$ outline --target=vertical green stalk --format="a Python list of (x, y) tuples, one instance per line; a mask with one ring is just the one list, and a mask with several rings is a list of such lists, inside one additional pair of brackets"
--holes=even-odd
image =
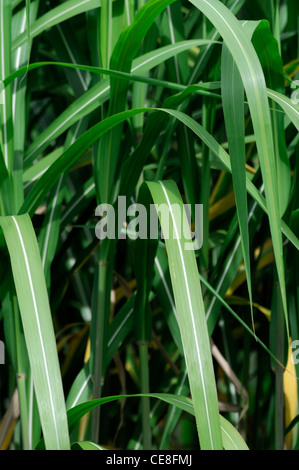
[(280, 7), (280, 0), (271, 0), (271, 7), (272, 27), (273, 35), (277, 41), (280, 55), (281, 55), (281, 48), (280, 27), (280, 13), (279, 15)]
[[(93, 398), (97, 399), (101, 397), (104, 373), (107, 342), (107, 334), (110, 311), (110, 295), (112, 286), (114, 259), (114, 244), (108, 242), (108, 247), (106, 251), (105, 240), (102, 244), (99, 251), (98, 264), (94, 287), (94, 294), (92, 306), (91, 348), (92, 359), (91, 364), (91, 372), (93, 376), (94, 387), (93, 392)], [(93, 413), (92, 424), (92, 431), (94, 442), (98, 441), (100, 429), (100, 407), (97, 407)]]
[[(3, 154), (5, 165), (8, 171), (9, 175), (11, 175), (13, 168), (13, 135), (12, 112), (12, 86), (11, 84), (7, 86), (2, 94), (2, 105), (0, 105), (1, 119), (2, 154)], [(10, 0), (0, 0), (0, 78), (2, 82), (11, 74), (11, 31), (12, 9)]]
[[(138, 83), (138, 82), (133, 84), (132, 103), (133, 108), (143, 107), (144, 105), (147, 86), (143, 83)], [(142, 134), (143, 120), (143, 115), (134, 116), (132, 120), (136, 135), (137, 139), (138, 140)], [(138, 11), (146, 2), (146, 0), (138, 0)], [(142, 49), (142, 53), (146, 52), (143, 44)]]
[[(209, 236), (209, 210), (210, 188), (211, 175), (210, 162), (210, 155), (209, 148), (204, 144), (202, 144), (202, 160), (201, 175), (200, 188), (201, 186), (200, 195), (200, 201), (203, 206), (203, 244), (201, 252), (201, 256), (204, 268), (207, 272), (209, 263), (209, 242), (208, 244)], [(210, 108), (209, 101), (203, 96), (202, 115), (202, 126), (210, 132), (209, 120), (210, 112)], [(203, 38), (207, 38), (207, 21), (204, 15), (202, 20), (203, 34)], [(203, 73), (206, 75), (206, 72)]]
[[(141, 400), (142, 431), (143, 433), (143, 446), (144, 450), (151, 450), (152, 446), (151, 432), (150, 413), (150, 399), (147, 397), (142, 397)], [(148, 355), (148, 346), (147, 342), (143, 342), (139, 344), (140, 371), (141, 387), (141, 394), (150, 394), (149, 383), (149, 378)]]
[[(156, 254), (157, 245), (155, 240), (150, 240), (148, 229), (150, 226), (150, 214), (147, 210), (147, 221), (146, 225), (147, 235), (147, 240), (137, 238), (134, 242), (134, 247), (133, 256), (137, 290), (135, 299), (134, 310), (134, 329), (139, 349), (140, 367), (140, 376), (141, 394), (148, 394), (150, 391), (150, 382), (148, 358), (148, 345), (151, 340), (152, 330), (151, 308), (150, 307), (149, 299), (154, 271), (154, 261)], [(150, 450), (152, 444), (150, 414), (150, 401), (148, 397), (143, 397), (141, 403), (141, 413), (143, 440), (143, 449)], [(149, 205), (150, 195), (145, 189), (145, 184), (139, 188), (138, 201), (144, 207)]]
[[(100, 256), (99, 258), (95, 286), (95, 294), (96, 300), (92, 307), (92, 328), (91, 332), (93, 340), (92, 342), (93, 370), (92, 369), (94, 386), (93, 391), (93, 398), (97, 399), (101, 397), (102, 386), (103, 366), (104, 336), (106, 310), (105, 306), (106, 302), (106, 282), (107, 266), (102, 262)], [(94, 411), (92, 425), (93, 440), (98, 443), (100, 422), (100, 407), (97, 407)]]
[(101, 9), (99, 9), (100, 18), (99, 27), (100, 25), (99, 40), (99, 47), (101, 60), (101, 64), (103, 68), (109, 68), (109, 63), (111, 55), (111, 48), (112, 26), (112, 0), (102, 0), (101, 5)]

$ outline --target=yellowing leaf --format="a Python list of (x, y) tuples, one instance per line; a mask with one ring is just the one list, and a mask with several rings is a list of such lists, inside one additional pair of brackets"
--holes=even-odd
[[(298, 385), (297, 383), (295, 366), (291, 360), (291, 356), (292, 350), (289, 346), (288, 360), (285, 373), (284, 371), (283, 383), (285, 402), (285, 427), (287, 427), (295, 417), (297, 414), (298, 404), (298, 400), (297, 396), (298, 392)], [(292, 443), (293, 430), (287, 434), (285, 441), (286, 447), (288, 450), (291, 449)]]

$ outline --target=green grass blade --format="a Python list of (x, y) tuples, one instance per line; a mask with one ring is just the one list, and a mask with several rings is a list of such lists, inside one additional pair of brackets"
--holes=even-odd
[(14, 204), (16, 213), (23, 202), (24, 198), (24, 189), (22, 184), (23, 168), (24, 161), (23, 157), (26, 135), (27, 124), (26, 119), (26, 102), (27, 78), (31, 47), (30, 40), (30, 26), (37, 16), (39, 5), (39, 0), (36, 0), (32, 3), (26, 0), (26, 7), (14, 14), (12, 20), (12, 29), (13, 39), (27, 30), (27, 45), (26, 43), (15, 50), (12, 54), (12, 70), (17, 70), (26, 63), (27, 65), (23, 68), (24, 72), (20, 80), (15, 80), (12, 85), (13, 89), (12, 94), (12, 112), (14, 132), (14, 159), (13, 178)]
[[(133, 62), (141, 45), (143, 39), (146, 33), (157, 17), (169, 4), (173, 3), (174, 0), (149, 0), (138, 12), (133, 23), (122, 32), (112, 54), (110, 65), (110, 69), (126, 72), (130, 72), (132, 67)], [(111, 82), (111, 90), (110, 113), (114, 113), (117, 112), (123, 108), (126, 98), (126, 93), (128, 84), (119, 79), (113, 79)]]
[[(260, 21), (252, 37), (253, 44), (258, 54), (264, 73), (267, 87), (280, 93), (285, 94), (283, 63), (280, 53), (278, 43), (272, 34), (269, 23), (265, 21)], [(277, 168), (277, 181), (279, 200), (280, 213), (282, 217), (287, 208), (290, 195), (291, 177), (290, 164), (287, 151), (286, 138), (284, 130), (284, 114), (276, 111), (278, 105), (270, 99), (272, 125), (273, 129), (275, 156)], [(244, 27), (246, 28), (247, 24)]]
[[(177, 91), (183, 91), (187, 89), (187, 87), (177, 83), (134, 74), (114, 70), (88, 66), (73, 63), (61, 62), (40, 62), (38, 63), (33, 63), (28, 66), (22, 67), (12, 74), (6, 79), (4, 81), (4, 85), (8, 86), (14, 79), (27, 72), (41, 67), (50, 66), (64, 67), (65, 68), (91, 72), (91, 73), (99, 75), (105, 75), (122, 80), (142, 83), (144, 84), (167, 88)], [(208, 90), (215, 90), (220, 88), (220, 82), (210, 82), (208, 83), (202, 83), (198, 86), (194, 86), (193, 92), (214, 98), (220, 98), (220, 95), (211, 92)], [(183, 43), (185, 49), (191, 46), (190, 42), (187, 41)], [(193, 44), (198, 44), (202, 41), (194, 41)], [(157, 61), (153, 60), (150, 65), (152, 66)], [(140, 70), (147, 70), (141, 66), (140, 65)], [(173, 48), (172, 52), (177, 51), (177, 48)], [(139, 69), (136, 65), (135, 71)], [(158, 54), (160, 60), (162, 60), (160, 55)], [(148, 67), (148, 63), (143, 67)], [(86, 83), (85, 85), (85, 91), (87, 88)], [(161, 57), (165, 57), (164, 53)]]
[[(200, 74), (204, 69), (206, 65), (214, 50), (214, 46), (213, 42), (218, 40), (220, 36), (217, 30), (213, 30), (209, 34), (209, 38), (212, 42), (209, 44), (207, 46), (203, 52), (198, 58), (195, 64), (191, 73), (188, 81), (188, 85), (193, 84), (191, 83), (196, 83)], [(227, 7), (231, 10), (234, 15), (237, 15), (240, 10), (243, 6), (246, 0), (229, 0), (227, 3)]]
[(62, 155), (63, 151), (63, 147), (59, 147), (49, 154), (31, 166), (23, 172), (23, 177), (24, 189), (28, 189), (26, 188), (35, 181), (39, 179), (47, 170), (51, 165), (53, 163)]
[(248, 225), (248, 213), (246, 183), (245, 152), (245, 143), (244, 98), (244, 88), (240, 75), (233, 58), (226, 45), (224, 43), (222, 54), (221, 74), (222, 84), (222, 98), (223, 108), (229, 151), (231, 162), (232, 175), (236, 201), (237, 212), (239, 224), (244, 262), (245, 266), (249, 296), (253, 329), (254, 329), (252, 298), (252, 291), (250, 265), (249, 238)]
[[(162, 27), (164, 32), (163, 36), (167, 38), (167, 42), (168, 41), (173, 44), (185, 39), (184, 26), (180, 2), (176, 2), (171, 5), (167, 7), (166, 14), (162, 18)], [(171, 80), (176, 81), (179, 83), (186, 83), (189, 75), (188, 58), (187, 54), (183, 54), (175, 57), (167, 64), (167, 72)]]
[(289, 98), (285, 96), (279, 92), (275, 91), (276, 90), (267, 89), (267, 93), (269, 98), (273, 99), (284, 111), (298, 131), (299, 131), (299, 105), (295, 103)]
[(155, 270), (156, 274), (153, 282), (153, 286), (162, 309), (169, 329), (173, 339), (181, 355), (183, 355), (183, 347), (179, 327), (177, 313), (173, 297), (173, 295), (169, 273), (167, 256), (163, 248), (158, 248), (155, 260)]
[(228, 451), (229, 450), (239, 450), (237, 451), (245, 450), (249, 450), (247, 445), (241, 435), (231, 423), (226, 419), (222, 416), (220, 416), (222, 434), (223, 444), (224, 449)]
[[(174, 233), (166, 241), (170, 273), (178, 316), (188, 373), (189, 382), (194, 405), (200, 445), (202, 449), (221, 449), (222, 445), (216, 387), (204, 308), (194, 251), (185, 249), (186, 238), (179, 238), (180, 223), (172, 209), (173, 205), (177, 204), (183, 212), (182, 201), (175, 183), (168, 181), (167, 182), (147, 183), (152, 195), (155, 205), (166, 204), (170, 212), (169, 233)], [(160, 220), (162, 229), (166, 234), (167, 222), (163, 216)], [(186, 214), (181, 212), (186, 224)]]
[(287, 306), (285, 273), (283, 259), (282, 238), (280, 226), (279, 199), (278, 199), (277, 176), (273, 139), (272, 126), (266, 87), (263, 71), (253, 46), (239, 22), (231, 12), (218, 0), (191, 0), (191, 3), (201, 10), (215, 26), (221, 35), (234, 58), (240, 72), (246, 93), (253, 123), (265, 190), (271, 232), (276, 264), (280, 285), (285, 316), (286, 329), (289, 331), (288, 311)]
[[(59, 62), (67, 62), (75, 64), (78, 63), (84, 63), (86, 60), (83, 53), (80, 50), (80, 44), (77, 43), (77, 39), (74, 31), (69, 26), (67, 27), (63, 24), (59, 24), (48, 32), (49, 37), (56, 51), (57, 57)], [(72, 70), (66, 69), (65, 71), (68, 81), (74, 92), (75, 97), (78, 98), (87, 91), (90, 79), (90, 73), (82, 71), (78, 68)]]
[(0, 212), (1, 216), (12, 213), (12, 194), (11, 181), (9, 175), (1, 149), (0, 150)]
[(53, 326), (41, 260), (36, 238), (29, 215), (1, 218), (1, 225), (6, 241), (10, 255), (14, 279), (22, 320), (29, 358), (44, 436), (47, 449), (69, 449), (69, 438), (67, 426), (65, 405)]
[(104, 363), (104, 368), (108, 367), (108, 366), (114, 355), (129, 334), (133, 330), (134, 320), (134, 306), (135, 296), (133, 296), (127, 300), (123, 307), (122, 307), (109, 326), (106, 357)]
[[(181, 410), (177, 407), (170, 407), (167, 413), (165, 420), (165, 425), (160, 443), (159, 449), (161, 450), (169, 448), (170, 437), (181, 415)], [(178, 396), (182, 395), (187, 396), (189, 392), (189, 388), (187, 384), (187, 370), (185, 370), (178, 379), (178, 383), (174, 394)]]
[[(209, 40), (195, 39), (183, 41), (156, 49), (144, 54), (133, 60), (132, 65), (131, 72), (128, 73), (110, 69), (92, 66), (84, 65), (74, 62), (47, 61), (32, 63), (28, 65), (28, 71), (41, 67), (49, 65), (67, 67), (97, 74), (104, 74), (109, 75), (115, 78), (121, 78), (129, 80), (137, 80), (135, 72), (142, 73), (147, 72), (172, 57), (197, 46), (204, 46), (211, 43)], [(15, 79), (24, 74), (27, 70), (27, 66), (22, 66), (5, 78), (4, 85), (7, 86), (12, 83)], [(167, 81), (163, 81), (155, 80), (152, 82), (144, 77), (138, 75), (138, 80), (143, 81), (148, 84), (161, 83), (159, 84), (167, 83)], [(173, 88), (179, 90), (187, 88), (176, 84), (178, 88)], [(215, 90), (221, 86), (215, 86)], [(214, 42), (220, 44), (220, 42)], [(81, 76), (80, 80), (83, 80)]]
[[(68, 169), (90, 145), (90, 142), (94, 142), (111, 127), (133, 115), (147, 111), (163, 111), (175, 117), (191, 129), (196, 134), (208, 145), (215, 156), (220, 159), (226, 169), (231, 173), (231, 168), (229, 156), (220, 144), (201, 126), (191, 118), (182, 112), (169, 109), (137, 109), (124, 112), (103, 121), (90, 129), (77, 140), (43, 175), (28, 195), (19, 213), (24, 213), (29, 212), (33, 214), (39, 205), (58, 179), (60, 174)], [(258, 203), (263, 210), (268, 214), (266, 203), (264, 198), (251, 181), (247, 177), (247, 189), (249, 193)], [(293, 244), (299, 249), (299, 240), (294, 234), (283, 220), (280, 223), (280, 229)], [(130, 165), (126, 167), (129, 172), (133, 167), (131, 157), (128, 161)], [(130, 176), (129, 182), (132, 180)]]
[(41, 230), (39, 234), (39, 244), (42, 262), (46, 279), (47, 285), (50, 285), (50, 268), (55, 255), (60, 229), (61, 206), (64, 194), (64, 187), (66, 180), (66, 175), (62, 173), (56, 186), (52, 191), (47, 202), (47, 210)]
[(71, 387), (68, 395), (66, 401), (66, 409), (68, 410), (84, 402), (89, 400), (92, 395), (92, 386), (91, 375), (89, 369), (89, 363), (86, 363), (85, 365), (78, 374)]
[(282, 369), (284, 369), (284, 365), (280, 362), (279, 358), (276, 357), (260, 338), (257, 337), (248, 326), (237, 314), (227, 303), (211, 285), (206, 281), (204, 277), (200, 274), (200, 279), (201, 281), (213, 295), (224, 307), (244, 328), (250, 335), (254, 337), (268, 355), (272, 358), (275, 363), (279, 365)]
[[(141, 394), (136, 394), (134, 395), (126, 395), (112, 396), (90, 401), (77, 406), (68, 411), (68, 420), (70, 429), (88, 412), (98, 406), (116, 401), (125, 398), (139, 398), (145, 395)], [(220, 414), (221, 432), (224, 445), (223, 448), (226, 450), (249, 450), (243, 439), (236, 429), (222, 416)], [(190, 399), (186, 397), (174, 395), (166, 393), (153, 393), (146, 395), (149, 397), (155, 398), (173, 406), (177, 407), (189, 414), (195, 415), (194, 405)]]
[(70, 168), (75, 161), (102, 135), (115, 126), (133, 115), (145, 111), (144, 109), (132, 110), (123, 112), (106, 119), (95, 125), (78, 138), (50, 167), (40, 178), (25, 200), (20, 210), (20, 213), (30, 212), (32, 215), (39, 205), (58, 179), (61, 174)]
[[(100, 83), (95, 85), (83, 95), (74, 102), (51, 123), (46, 130), (41, 133), (29, 147), (25, 153), (25, 165), (30, 164), (53, 140), (57, 138), (73, 124), (74, 124), (81, 118), (92, 112), (108, 99), (110, 90), (109, 79), (105, 79)], [(150, 70), (174, 55), (182, 52), (196, 45), (200, 45), (202, 43), (201, 39), (196, 41), (186, 41), (177, 44), (164, 47), (141, 56), (133, 61), (131, 72), (135, 74), (141, 74)], [(22, 68), (5, 80), (6, 87), (13, 80), (26, 72), (26, 68)], [(81, 67), (81, 70), (93, 71), (93, 67)], [(36, 67), (34, 64), (30, 64), (29, 71)], [(68, 64), (69, 67), (77, 67), (70, 64)]]
[[(222, 146), (199, 124), (196, 121), (180, 111), (164, 108), (163, 111), (175, 117), (187, 126), (201, 139), (208, 145), (214, 155), (219, 158), (225, 169), (231, 173), (231, 165), (229, 156)], [(247, 176), (246, 181), (247, 191), (256, 201), (266, 214), (269, 214), (265, 199), (261, 193)], [(292, 243), (299, 250), (299, 241), (297, 237), (283, 220), (280, 220), (280, 230)]]
[[(153, 271), (153, 267), (157, 246), (157, 240), (145, 240), (137, 238), (133, 243), (133, 252), (134, 268), (137, 290), (134, 305), (134, 325), (136, 340), (139, 345), (140, 371), (140, 375), (141, 393), (146, 394), (150, 392), (148, 357), (148, 345), (151, 341), (152, 337), (152, 316), (149, 302), (149, 298), (152, 286)], [(148, 398), (144, 397), (141, 401), (142, 411), (142, 422), (143, 444), (144, 449), (151, 449), (152, 443), (150, 420), (150, 403)], [(140, 188), (138, 196), (138, 203), (144, 207), (150, 205), (150, 195), (144, 186)], [(151, 222), (148, 215), (147, 226)]]
[[(216, 293), (224, 297), (231, 284), (236, 276), (243, 259), (242, 254), (241, 237), (238, 231), (236, 217), (234, 217), (228, 229), (231, 239), (226, 237), (226, 243), (222, 245), (219, 257), (221, 268), (219, 269), (214, 268), (210, 276), (210, 283), (214, 286)], [(221, 303), (217, 302), (217, 296), (213, 296), (209, 301), (206, 308), (206, 313), (208, 325), (208, 329), (211, 335), (212, 334), (219, 318)], [(252, 240), (253, 235), (258, 226), (263, 214), (259, 208), (257, 202), (251, 200), (247, 222), (248, 223), (250, 240)]]
[[(133, 60), (136, 56), (146, 34), (158, 16), (173, 0), (150, 0), (139, 10), (132, 24), (122, 31), (112, 53), (110, 64), (111, 69), (129, 73), (130, 72)], [(122, 126), (120, 125), (111, 130), (100, 140), (98, 149), (93, 162), (98, 203), (104, 203), (111, 202), (113, 198), (112, 193), (113, 187), (115, 183), (116, 172), (121, 162), (121, 156), (119, 153), (122, 134)], [(128, 81), (115, 78), (110, 78), (110, 97), (108, 115), (110, 116), (126, 109), (127, 99), (127, 94), (129, 85)]]
[[(100, 0), (68, 0), (62, 4), (52, 9), (41, 17), (37, 19), (31, 27), (30, 34), (30, 39), (31, 41), (36, 37), (46, 30), (54, 26), (75, 16), (93, 9), (99, 7)], [(15, 39), (12, 44), (12, 51), (19, 47), (26, 43), (28, 39), (27, 32), (24, 32)]]

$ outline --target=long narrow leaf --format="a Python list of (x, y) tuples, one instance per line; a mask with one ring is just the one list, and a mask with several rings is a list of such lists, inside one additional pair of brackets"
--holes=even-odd
[[(133, 395), (123, 395), (106, 397), (96, 400), (89, 401), (76, 406), (68, 411), (68, 420), (70, 429), (88, 412), (97, 406), (116, 401), (125, 398), (139, 398), (145, 395), (142, 394), (137, 394)], [(226, 450), (249, 450), (243, 439), (236, 429), (222, 416), (220, 414), (221, 432), (223, 443), (223, 448)], [(194, 407), (191, 400), (187, 397), (174, 395), (166, 393), (153, 393), (146, 395), (146, 396), (158, 399), (178, 408), (190, 414), (195, 415)]]
[(222, 98), (225, 123), (228, 140), (229, 152), (231, 160), (231, 165), (238, 217), (241, 237), (241, 241), (247, 280), (250, 303), (251, 309), (252, 323), (254, 326), (252, 302), (252, 293), (250, 264), (249, 241), (249, 236), (247, 220), (248, 214), (246, 184), (245, 151), (244, 93), (244, 89), (241, 77), (231, 54), (224, 43), (222, 53)]
[(30, 219), (28, 215), (1, 218), (0, 221), (10, 255), (14, 279), (22, 320), (37, 400), (46, 445), (46, 449), (69, 449), (69, 438), (66, 417), (66, 412), (59, 366), (55, 339), (48, 298), (40, 255), (36, 238)]
[(169, 266), (184, 351), (192, 397), (194, 406), (200, 444), (202, 449), (221, 449), (222, 445), (217, 396), (210, 346), (201, 289), (194, 251), (186, 249), (185, 244), (189, 242), (181, 232), (181, 221), (177, 211), (172, 210), (175, 206), (180, 208), (183, 223), (186, 224), (186, 215), (183, 209), (183, 204), (175, 184), (170, 181), (165, 182), (147, 183), (156, 206), (165, 203), (169, 211), (169, 220), (162, 216), (160, 220), (163, 232), (173, 234), (165, 239), (169, 262)]
[(282, 239), (280, 227), (279, 198), (278, 200), (277, 176), (271, 119), (265, 81), (262, 68), (253, 46), (239, 22), (231, 12), (219, 0), (189, 0), (203, 12), (216, 27), (226, 43), (237, 65), (242, 78), (248, 101), (252, 118), (265, 189), (269, 219), (275, 257), (282, 298), (286, 328), (289, 332), (288, 312), (286, 294), (286, 285), (283, 258)]
[[(52, 9), (40, 18), (32, 25), (30, 33), (30, 37), (31, 41), (40, 34), (47, 29), (51, 27), (69, 19), (81, 13), (86, 12), (99, 6), (100, 0), (69, 0), (62, 4), (53, 9)], [(12, 45), (13, 50), (17, 48), (26, 43), (27, 39), (27, 32), (22, 33), (15, 40)]]

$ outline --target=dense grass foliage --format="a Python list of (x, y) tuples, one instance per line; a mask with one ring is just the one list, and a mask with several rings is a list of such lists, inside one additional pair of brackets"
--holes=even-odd
[[(0, 449), (253, 449), (299, 449), (298, 417), (299, 251), (298, 131), (299, 127), (299, 2), (295, 0), (0, 0), (0, 353)], [(104, 220), (103, 203), (116, 216), (115, 237), (100, 238), (98, 231)], [(167, 210), (159, 212), (159, 238), (149, 238), (150, 212), (154, 204)], [(197, 246), (190, 248), (191, 231), (196, 231)], [(142, 204), (146, 215), (142, 219), (136, 208), (135, 203)]]

